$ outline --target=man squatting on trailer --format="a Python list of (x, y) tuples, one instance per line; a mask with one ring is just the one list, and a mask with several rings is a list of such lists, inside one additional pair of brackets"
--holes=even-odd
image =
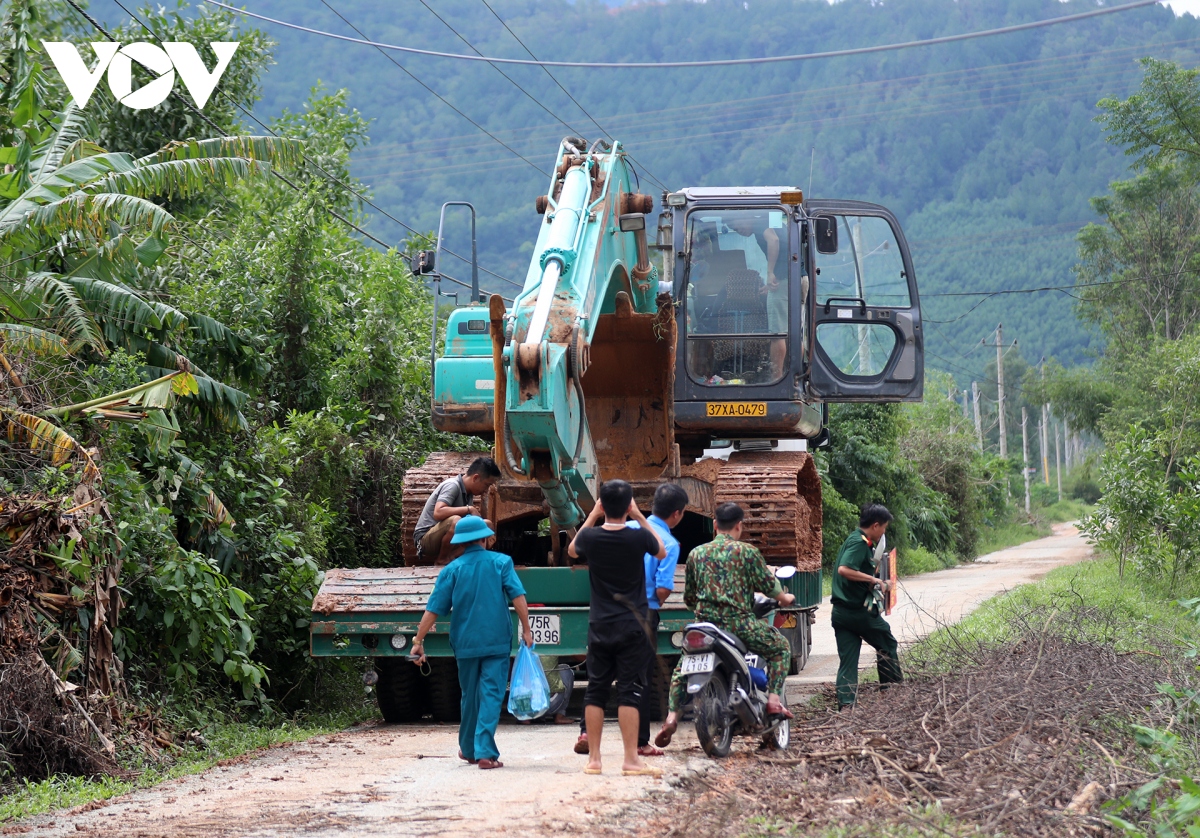
[[(588, 685), (584, 700), (589, 758), (584, 771), (588, 774), (600, 774), (602, 769), (600, 744), (604, 720), (604, 710), (613, 679), (617, 681), (618, 719), (624, 749), (623, 775), (661, 776), (662, 770), (643, 763), (637, 751), (637, 733), (646, 671), (656, 638), (649, 625), (644, 556), (648, 553), (661, 560), (667, 555), (661, 537), (633, 502), (632, 486), (624, 480), (609, 480), (600, 487), (599, 500), (568, 547), (571, 558), (582, 558), (588, 563), (590, 584), (589, 626), (587, 652)], [(626, 520), (631, 517), (640, 525), (638, 529), (627, 528)]]
[[(485, 494), (501, 477), (500, 469), (493, 459), (486, 457), (477, 457), (470, 465), (465, 474), (453, 477), (441, 482), (429, 497), (414, 528), (414, 538), (419, 559), (426, 560), (432, 559), (434, 565), (445, 565), (451, 558), (451, 537), (460, 518), (476, 514), (473, 504), (475, 495)], [(488, 521), (488, 526), (494, 526), (494, 522)]]

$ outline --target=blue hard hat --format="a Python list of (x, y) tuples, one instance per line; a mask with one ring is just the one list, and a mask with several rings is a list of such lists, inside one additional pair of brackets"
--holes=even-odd
[(451, 540), (451, 544), (459, 544), (472, 542), (489, 537), (495, 534), (484, 519), (475, 515), (471, 515), (462, 518), (457, 523), (454, 536)]

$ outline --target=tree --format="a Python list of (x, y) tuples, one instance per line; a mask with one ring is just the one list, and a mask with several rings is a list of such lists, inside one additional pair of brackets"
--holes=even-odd
[(1099, 326), (1117, 352), (1135, 351), (1152, 337), (1174, 340), (1189, 332), (1200, 318), (1200, 195), (1191, 176), (1178, 165), (1157, 165), (1131, 180), (1111, 184), (1112, 194), (1092, 199), (1093, 208), (1106, 220), (1104, 224), (1088, 224), (1079, 234), (1079, 263), (1076, 270), (1080, 317)]

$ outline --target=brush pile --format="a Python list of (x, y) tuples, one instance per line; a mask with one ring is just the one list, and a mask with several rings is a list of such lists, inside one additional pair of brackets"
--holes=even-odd
[(1168, 726), (1172, 709), (1162, 701), (1155, 684), (1176, 680), (1166, 656), (1151, 650), (1119, 654), (1110, 643), (1096, 640), (1096, 626), (1107, 618), (1091, 608), (1066, 612), (1028, 612), (1018, 619), (1015, 641), (991, 645), (958, 639), (939, 651), (935, 668), (886, 691), (864, 686), (857, 707), (840, 713), (828, 708), (794, 724), (791, 750), (784, 754), (762, 752), (726, 762), (727, 770), (690, 781), (685, 790), (693, 798), (689, 807), (672, 807), (671, 819), (651, 824), (650, 834), (712, 836), (744, 832), (746, 819), (755, 817), (805, 827), (843, 825), (871, 830), (872, 825), (907, 823), (919, 834), (957, 834), (964, 829), (990, 835), (1057, 836), (1109, 833), (1110, 829), (1098, 810), (1105, 801), (1125, 794), (1152, 777), (1127, 725)]
[(121, 724), (120, 701), (123, 692), (120, 661), (114, 654), (113, 641), (121, 606), (119, 545), (100, 494), (82, 483), (76, 490), (72, 507), (40, 496), (0, 497), (0, 774), (38, 780), (56, 773), (84, 775), (120, 773), (115, 758), (114, 731)]

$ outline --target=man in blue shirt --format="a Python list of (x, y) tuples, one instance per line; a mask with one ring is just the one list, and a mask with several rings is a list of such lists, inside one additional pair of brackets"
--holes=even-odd
[(423, 641), (439, 616), (449, 615), (451, 619), (449, 638), (456, 659), (461, 690), (460, 757), (484, 770), (503, 767), (495, 740), (502, 702), (507, 685), (512, 642), (512, 629), (508, 606), (510, 600), (519, 617), (524, 642), (531, 647), (533, 643), (524, 588), (516, 574), (511, 557), (484, 549), (484, 541), (495, 534), (484, 519), (468, 515), (457, 522), (450, 544), (465, 545), (465, 551), (440, 571), (417, 631), (411, 654), (418, 666), (426, 661)]
[[(658, 533), (667, 552), (662, 560), (649, 553), (644, 554), (645, 579), (648, 608), (648, 633), (656, 637), (660, 618), (659, 609), (673, 591), (676, 569), (680, 556), (680, 545), (670, 532), (682, 520), (689, 498), (685, 490), (676, 484), (666, 483), (656, 489), (649, 523)], [(650, 743), (651, 694), (649, 688), (642, 692), (639, 710), (638, 751), (639, 756), (661, 756), (665, 752)], [(653, 682), (657, 665), (657, 649), (650, 656), (644, 678), (647, 686)], [(575, 753), (588, 754), (586, 727), (584, 719), (581, 723), (581, 732), (575, 747)], [(632, 528), (641, 527), (635, 520), (628, 520), (626, 526)]]

